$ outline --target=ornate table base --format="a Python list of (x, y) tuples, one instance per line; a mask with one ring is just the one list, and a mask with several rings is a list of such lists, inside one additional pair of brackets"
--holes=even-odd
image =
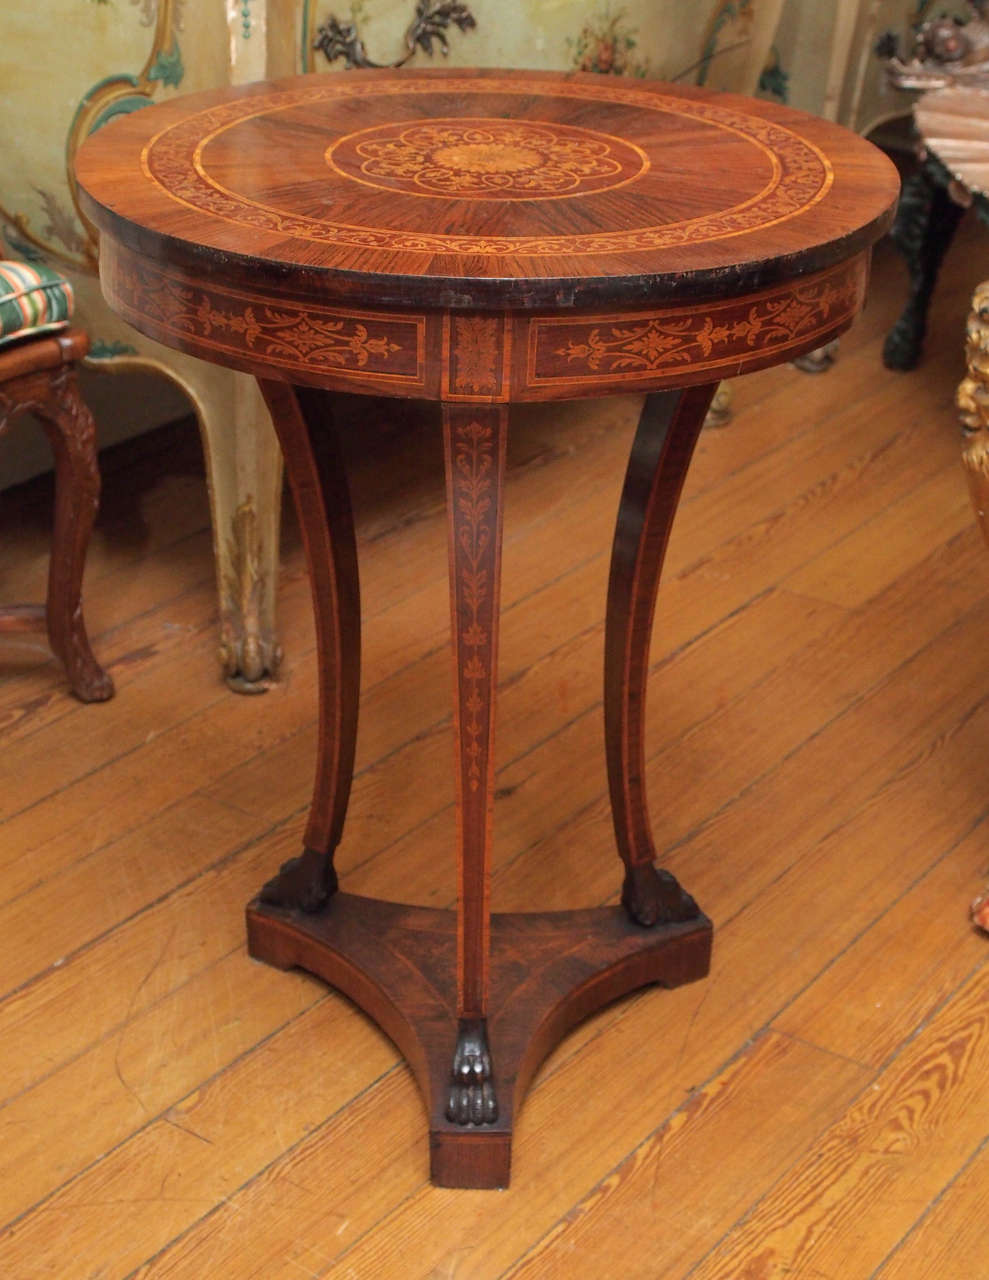
[(354, 1000), (393, 1039), (413, 1069), (428, 1108), (432, 1180), (436, 1185), (465, 1188), (496, 1188), (508, 1186), (514, 1120), (538, 1064), (572, 1026), (615, 999), (651, 982), (671, 988), (706, 976), (709, 967), (713, 927), (707, 917), (646, 929), (630, 923), (622, 907), (525, 914), (494, 914), (491, 918), (492, 977), (486, 1035), (495, 1067), (492, 1082), (498, 1118), (489, 1124), (464, 1126), (448, 1119), (451, 1096), (450, 1066), (458, 1040), (455, 912), (413, 907), (338, 892), (318, 915), (251, 902), (247, 912), (249, 954), (281, 968), (299, 966), (317, 975)]
[(651, 981), (674, 987), (708, 973), (712, 926), (670, 873), (658, 868), (645, 797), (644, 717), (652, 616), (665, 549), (687, 467), (715, 388), (713, 384), (647, 396), (631, 452), (618, 517), (607, 603), (604, 685), (604, 734), (616, 845), (625, 869), (620, 908), (491, 917), (489, 906), (494, 790), (494, 737), (501, 539), (508, 414), (506, 405), (441, 405), (447, 482), (459, 893), (457, 913), (418, 909), (339, 893), (333, 858), (343, 830), (353, 770), (360, 673), (360, 614), (356, 542), (342, 457), (334, 437), (331, 397), (320, 391), (264, 380), (261, 385), (282, 445), (305, 544), (313, 587), (320, 668), (320, 729), (316, 783), (302, 854), (286, 863), (248, 908), (249, 953), (283, 967), (303, 966), (351, 997), (390, 1035), (412, 1064), (429, 1105), (433, 1180), (444, 1186), (501, 1187), (508, 1183), (513, 1115), (538, 1064), (569, 1027), (606, 1003)]

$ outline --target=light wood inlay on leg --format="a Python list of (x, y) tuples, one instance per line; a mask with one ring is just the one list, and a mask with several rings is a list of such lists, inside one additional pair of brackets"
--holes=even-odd
[(452, 1071), (448, 1118), (461, 1123), (493, 1122), (498, 1114), (492, 1081), (493, 1070), (486, 1032), (490, 962), (490, 915), (489, 892), (493, 814), (495, 698), (497, 677), (502, 511), (508, 420), (507, 408), (479, 406), (461, 407), (443, 404), (443, 429), (447, 488), (457, 794), (458, 919), (457, 940), (457, 1010), (459, 1030)]

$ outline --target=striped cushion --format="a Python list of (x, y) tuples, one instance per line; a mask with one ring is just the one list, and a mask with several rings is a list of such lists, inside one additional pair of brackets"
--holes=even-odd
[(48, 266), (12, 260), (0, 260), (0, 346), (13, 339), (66, 327), (73, 310), (73, 292), (69, 282)]

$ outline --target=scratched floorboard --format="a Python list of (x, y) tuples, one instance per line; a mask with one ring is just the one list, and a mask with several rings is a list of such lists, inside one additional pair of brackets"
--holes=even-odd
[[(41, 646), (3, 644), (0, 673), (0, 1276), (81, 1280), (274, 1280), (281, 1277), (587, 1277), (863, 1280), (980, 1273), (973, 1217), (989, 1193), (985, 941), (968, 930), (964, 906), (989, 872), (989, 682), (983, 657), (989, 621), (989, 560), (968, 513), (951, 405), (979, 231), (968, 227), (947, 260), (922, 369), (902, 377), (882, 370), (878, 350), (903, 290), (902, 268), (887, 245), (879, 251), (870, 306), (832, 373), (812, 379), (783, 367), (735, 384), (735, 421), (704, 436), (685, 491), (654, 636), (648, 773), (664, 859), (690, 883), (719, 927), (710, 982), (626, 1000), (575, 1031), (544, 1064), (519, 1123), (514, 1186), (506, 1193), (457, 1193), (429, 1187), (422, 1109), (409, 1073), (388, 1041), (357, 1011), (308, 977), (258, 967), (243, 954), (242, 903), (298, 841), (315, 746), (313, 635), (297, 530), (287, 514), (279, 602), (287, 656), (284, 677), (264, 698), (236, 698), (219, 683), (214, 664), (216, 613), (202, 466), (192, 425), (180, 423), (107, 452), (102, 510), (86, 577), (90, 632), (120, 691), (105, 708), (74, 704)], [(570, 413), (565, 434), (552, 408), (521, 412), (512, 438), (506, 531), (495, 902), (507, 908), (613, 901), (620, 880), (610, 847), (600, 732), (600, 666), (608, 533), (633, 423), (634, 402), (620, 399)], [(441, 905), (453, 896), (444, 526), (439, 438), (428, 414), (352, 405), (347, 439), (361, 543), (366, 639), (358, 776), (340, 864), (355, 889)], [(42, 595), (50, 494), (43, 478), (0, 495), (0, 588), (5, 599)]]

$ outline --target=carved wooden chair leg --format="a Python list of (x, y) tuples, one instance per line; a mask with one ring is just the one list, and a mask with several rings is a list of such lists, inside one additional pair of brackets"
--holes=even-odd
[(81, 596), (85, 557), (98, 505), (99, 491), (95, 425), (78, 389), (74, 364), (88, 351), (88, 338), (84, 331), (70, 329), (25, 340), (0, 351), (0, 433), (20, 412), (31, 411), (40, 419), (53, 450), (56, 480), (54, 528), (45, 606), (19, 605), (0, 607), (0, 632), (46, 632), (53, 652), (64, 665), (73, 693), (84, 702), (105, 701), (114, 695), (113, 681), (94, 658), (85, 628)]
[(507, 407), (443, 405), (454, 670), (454, 708), (457, 782), (458, 940), (457, 1042), (453, 1053), (447, 1118), (457, 1124), (492, 1124), (498, 1117), (492, 1061), (486, 1033), (490, 959), (490, 914), (489, 891), (494, 787), (494, 736), (498, 646), (503, 495), (508, 421)]
[(688, 465), (716, 387), (707, 384), (680, 392), (667, 392), (647, 396), (633, 443), (619, 509), (610, 569), (605, 644), (605, 738), (611, 805), (619, 856), (627, 868), (621, 899), (631, 919), (644, 926), (692, 919), (700, 913), (697, 905), (668, 872), (656, 869), (653, 837), (646, 805), (644, 734), (649, 648), (656, 596), (669, 535)]
[(329, 393), (275, 381), (259, 381), (279, 437), (298, 514), (312, 586), (319, 667), (319, 731), (315, 786), (302, 855), (287, 861), (261, 891), (261, 901), (312, 913), (321, 910), (338, 886), (333, 857), (342, 834), (349, 799), (355, 752), (360, 678), (360, 603), (356, 544), (348, 486), (332, 423), (331, 400)]
[(48, 437), (55, 461), (55, 515), (46, 604), (48, 637), (51, 648), (64, 665), (73, 692), (84, 702), (105, 701), (114, 695), (113, 682), (92, 653), (84, 623), (82, 607), (82, 582), (87, 550), (98, 507), (100, 488), (94, 420), (79, 392), (74, 367), (67, 365), (50, 380), (48, 395), (34, 406)]

